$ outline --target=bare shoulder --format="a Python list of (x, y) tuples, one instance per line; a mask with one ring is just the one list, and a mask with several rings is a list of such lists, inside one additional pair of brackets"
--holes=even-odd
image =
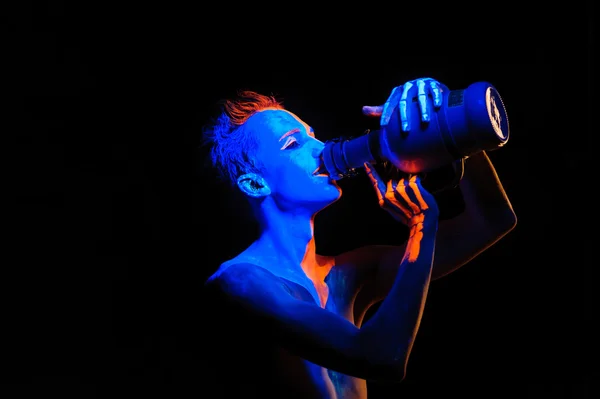
[(281, 299), (283, 295), (287, 296), (288, 292), (285, 285), (282, 280), (265, 268), (251, 263), (243, 262), (223, 263), (216, 272), (206, 280), (205, 287), (214, 293), (225, 296), (236, 301), (260, 301)]
[(210, 287), (226, 290), (247, 287), (257, 283), (259, 279), (275, 280), (275, 276), (267, 270), (256, 265), (246, 262), (227, 262), (222, 264), (216, 272), (208, 278), (205, 284)]

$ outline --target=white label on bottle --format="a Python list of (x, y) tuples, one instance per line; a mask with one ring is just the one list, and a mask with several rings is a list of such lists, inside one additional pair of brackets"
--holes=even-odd
[(501, 100), (494, 95), (492, 87), (488, 87), (486, 91), (486, 102), (488, 114), (492, 125), (495, 132), (501, 139), (507, 139), (506, 135), (502, 129), (502, 115), (498, 109), (498, 105), (502, 106), (502, 104), (496, 104)]

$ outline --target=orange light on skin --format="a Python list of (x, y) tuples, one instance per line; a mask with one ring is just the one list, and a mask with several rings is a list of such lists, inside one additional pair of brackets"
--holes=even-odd
[(405, 190), (404, 179), (400, 179), (395, 190), (394, 191), (392, 180), (388, 181), (386, 189), (385, 198), (389, 203), (395, 204), (398, 210), (402, 211), (404, 217), (408, 222), (412, 218), (414, 209), (408, 209), (399, 202), (396, 198), (396, 191), (410, 204), (411, 202), (407, 195)]
[(299, 128), (295, 128), (283, 134), (278, 141), (282, 141), (285, 138), (289, 136), (298, 132), (300, 132), (300, 130)]
[(419, 203), (420, 211), (423, 211), (428, 209), (429, 208), (427, 204), (423, 198), (419, 188), (416, 182), (417, 178), (417, 175), (414, 175), (410, 177), (409, 182), (409, 186), (413, 191)]
[(420, 252), (420, 245), (423, 235), (422, 231), (424, 219), (424, 214), (420, 212), (428, 209), (428, 206), (424, 200), (417, 184), (416, 183), (417, 175), (412, 175), (409, 180), (409, 186), (413, 191), (420, 205), (418, 206), (412, 202), (406, 193), (405, 187), (403, 190), (404, 194), (403, 197), (413, 209), (417, 209), (418, 213), (412, 217), (412, 221), (413, 223), (410, 229), (409, 239), (407, 245), (407, 250), (408, 262), (415, 262)]
[(414, 223), (410, 228), (409, 238), (407, 243), (405, 256), (408, 261), (412, 263), (416, 261), (420, 252), (420, 244), (423, 237), (423, 233), (422, 232), (423, 228), (424, 214), (420, 214), (413, 217)]
[(363, 106), (362, 110), (364, 115), (366, 116), (375, 117), (379, 117), (381, 116), (383, 107), (381, 106)]
[[(395, 218), (403, 221), (410, 228), (405, 254), (403, 259), (411, 263), (416, 261), (420, 252), (420, 246), (423, 236), (423, 223), (426, 216), (422, 213), (429, 208), (422, 196), (417, 181), (418, 175), (413, 175), (408, 180), (400, 179), (395, 189), (391, 180), (384, 184), (375, 171), (369, 165), (365, 164), (366, 171), (369, 178), (373, 184), (381, 207), (386, 208)], [(406, 190), (407, 185), (412, 190), (418, 204), (411, 199)], [(406, 205), (399, 201), (395, 194), (397, 194), (402, 198)], [(385, 186), (385, 193), (382, 192)]]

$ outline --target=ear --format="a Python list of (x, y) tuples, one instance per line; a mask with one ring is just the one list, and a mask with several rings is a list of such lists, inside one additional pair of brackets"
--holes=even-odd
[(258, 198), (263, 197), (268, 195), (272, 192), (269, 187), (264, 178), (254, 173), (248, 173), (240, 176), (237, 180), (237, 184), (239, 188), (244, 194), (254, 198)]

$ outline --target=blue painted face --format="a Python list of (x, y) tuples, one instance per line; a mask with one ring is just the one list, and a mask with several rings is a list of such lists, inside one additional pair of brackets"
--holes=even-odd
[(303, 208), (315, 212), (320, 210), (338, 200), (341, 195), (341, 190), (334, 180), (325, 175), (315, 173), (320, 165), (320, 156), (325, 144), (316, 138), (311, 127), (291, 112), (284, 110), (264, 110), (251, 117), (247, 123), (252, 130), (258, 133), (259, 145), (257, 155), (266, 169), (263, 176), (271, 191), (270, 195), (274, 198), (281, 207)]

